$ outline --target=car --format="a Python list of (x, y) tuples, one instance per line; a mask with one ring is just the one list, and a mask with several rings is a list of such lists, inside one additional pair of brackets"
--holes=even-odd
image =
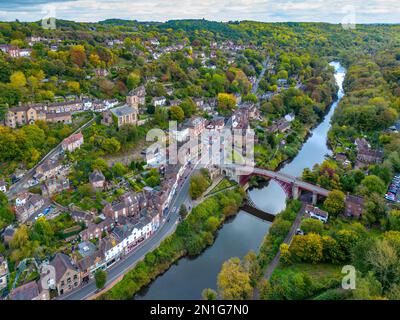
[(304, 235), (305, 234), (304, 231), (302, 231), (299, 227), (296, 231), (296, 235)]

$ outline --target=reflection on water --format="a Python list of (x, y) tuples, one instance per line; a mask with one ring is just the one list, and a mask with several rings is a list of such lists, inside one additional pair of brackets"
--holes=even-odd
[(237, 216), (224, 225), (224, 227), (220, 230), (215, 242), (212, 246), (207, 249), (199, 256), (193, 259), (185, 258), (181, 259), (177, 264), (172, 266), (166, 273), (155, 280), (146, 290), (135, 296), (135, 299), (146, 299), (150, 300), (155, 299), (169, 300), (180, 299), (201, 299), (201, 293), (204, 288), (216, 288), (217, 276), (224, 261), (236, 256), (242, 258), (250, 250), (258, 251), (260, 245), (264, 236), (269, 229), (270, 223), (262, 220), (244, 212), (240, 211)]
[[(338, 101), (334, 102), (324, 120), (312, 131), (312, 135), (303, 146), (298, 154), (293, 160), (293, 161), (283, 167), (280, 171), (294, 176), (300, 176), (305, 168), (312, 168), (315, 164), (323, 162), (326, 154), (331, 154), (331, 150), (327, 147), (327, 136), (330, 126), (330, 121), (333, 115), (334, 111), (340, 99), (344, 96), (343, 87), (343, 82), (345, 75), (345, 70), (338, 62), (332, 62), (331, 65), (335, 67), (336, 71), (335, 76), (336, 81), (339, 88), (338, 95)], [(268, 186), (261, 189), (254, 189), (250, 192), (250, 196), (254, 203), (262, 210), (275, 214), (283, 210), (285, 206), (286, 195), (280, 186), (275, 181), (271, 181)]]

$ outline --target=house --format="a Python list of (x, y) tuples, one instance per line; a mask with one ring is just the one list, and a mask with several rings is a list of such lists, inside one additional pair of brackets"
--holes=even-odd
[(82, 258), (76, 263), (79, 269), (80, 273), (81, 283), (87, 283), (90, 279), (94, 277), (96, 270), (100, 268), (105, 269), (104, 256), (104, 251), (101, 249), (104, 248), (103, 243), (103, 238), (100, 242), (99, 249), (91, 242), (83, 242), (78, 244), (78, 250)]
[(60, 114), (76, 113), (82, 111), (87, 110), (88, 108), (88, 103), (90, 104), (86, 98), (86, 100), (82, 100), (78, 99), (74, 96), (70, 97), (74, 100), (69, 101), (55, 102), (44, 106), (44, 111), (49, 114), (57, 113)]
[(351, 164), (351, 163), (348, 159), (345, 153), (337, 153), (335, 156), (335, 160), (341, 164), (345, 167), (349, 167)]
[(37, 167), (35, 173), (34, 178), (40, 181), (49, 179), (59, 175), (59, 173), (62, 169), (62, 164), (57, 160), (51, 159), (46, 161), (42, 164)]
[(100, 68), (96, 69), (95, 68), (94, 72), (97, 77), (107, 77), (109, 73), (106, 69)]
[(9, 244), (11, 240), (12, 240), (14, 236), (15, 230), (13, 227), (9, 226), (8, 226), (3, 233), (3, 241), (5, 244)]
[(46, 116), (45, 120), (48, 122), (54, 123), (58, 123), (71, 124), (72, 122), (72, 117), (70, 112), (64, 112), (62, 113), (47, 113)]
[(118, 107), (108, 110), (106, 110), (103, 114), (103, 124), (109, 125), (114, 123), (114, 119), (118, 126), (119, 127), (120, 127), (127, 124), (131, 124), (136, 125), (137, 123), (137, 117), (138, 113), (137, 110), (129, 105), (125, 105)]
[(357, 151), (366, 150), (370, 149), (370, 145), (365, 138), (356, 138), (355, 141), (355, 143)]
[(316, 207), (310, 204), (307, 204), (305, 207), (305, 213), (304, 218), (311, 218), (319, 220), (324, 223), (327, 223), (329, 215), (327, 214), (329, 213)]
[(173, 99), (175, 100), (171, 100), (169, 101), (169, 105), (170, 107), (174, 106), (178, 106), (180, 105), (182, 101), (179, 99)]
[(166, 103), (166, 98), (163, 96), (159, 97), (154, 97), (151, 102), (151, 104), (155, 107), (164, 106)]
[(26, 192), (26, 197), (24, 194), (24, 198), (16, 198), (20, 200), (19, 205), (18, 206), (17, 201), (16, 199), (16, 204), (15, 211), (17, 219), (20, 223), (24, 223), (25, 222), (32, 216), (36, 214), (42, 209), (45, 204), (44, 198), (37, 194), (27, 193)]
[(6, 258), (2, 255), (0, 253), (0, 292), (5, 288), (7, 287), (9, 273), (8, 264)]
[(64, 178), (63, 177), (59, 178), (53, 178), (46, 180), (46, 182), (42, 185), (41, 189), (42, 191), (42, 195), (45, 197), (50, 197), (55, 194), (62, 192), (64, 190), (68, 190), (70, 187), (70, 182), (68, 178)]
[(7, 191), (7, 183), (5, 181), (1, 180), (0, 181), (0, 191), (4, 193), (8, 192)]
[(182, 142), (186, 141), (189, 137), (189, 126), (186, 124), (185, 124), (181, 123), (183, 124), (178, 124), (178, 127), (175, 129), (171, 129), (170, 134), (172, 138), (178, 142)]
[(40, 105), (21, 105), (23, 106), (14, 107), (9, 109), (5, 116), (5, 125), (9, 127), (14, 128), (18, 126), (35, 123), (35, 121), (40, 120), (45, 120), (45, 113), (40, 113), (42, 106)]
[(138, 194), (132, 192), (128, 192), (121, 196), (118, 201), (111, 204), (107, 203), (103, 210), (105, 216), (117, 221), (122, 217), (131, 216), (138, 214), (139, 210), (145, 206), (146, 206), (146, 201), (144, 198), (140, 203)]
[(189, 128), (189, 132), (190, 136), (194, 137), (202, 135), (201, 134), (205, 129), (207, 122), (207, 121), (205, 118), (201, 117), (194, 117), (188, 121), (187, 124)]
[(80, 132), (76, 134), (73, 134), (70, 136), (64, 139), (61, 144), (63, 150), (66, 151), (72, 152), (77, 149), (81, 147), (81, 146), (84, 142), (83, 134)]
[(98, 170), (94, 170), (89, 176), (89, 182), (94, 189), (103, 189), (105, 185), (105, 177), (102, 172)]
[(383, 151), (370, 149), (363, 149), (357, 152), (357, 154), (358, 166), (362, 165), (375, 164), (382, 163), (383, 159)]
[(53, 267), (55, 271), (55, 282), (58, 294), (61, 295), (69, 292), (80, 285), (81, 281), (80, 277), (80, 273), (77, 267), (72, 262), (69, 256), (62, 253), (57, 253), (53, 260), (49, 263)]
[(355, 167), (358, 168), (371, 164), (377, 164), (382, 162), (383, 160), (383, 152), (380, 150), (376, 150), (372, 149), (370, 145), (366, 139), (364, 138), (356, 138), (355, 143), (357, 151), (357, 162)]
[(93, 220), (91, 215), (88, 213), (80, 211), (72, 211), (71, 216), (72, 219), (76, 222), (83, 222), (86, 226)]
[(204, 99), (202, 98), (197, 98), (193, 99), (194, 102), (198, 108), (202, 108), (204, 104)]
[(220, 131), (224, 128), (225, 124), (225, 122), (224, 117), (216, 116), (208, 122), (207, 129), (211, 130)]
[(95, 239), (101, 239), (103, 235), (103, 233), (107, 233), (111, 232), (114, 227), (114, 220), (108, 217), (107, 216), (104, 220), (97, 224), (95, 223), (89, 222), (86, 229), (80, 232), (79, 234), (82, 241), (87, 241)]
[(9, 299), (12, 300), (50, 300), (49, 290), (41, 288), (40, 282), (33, 281), (28, 283), (14, 289), (13, 288), (11, 292), (9, 295)]
[(268, 130), (269, 132), (273, 133), (278, 132), (283, 133), (288, 131), (291, 127), (291, 123), (284, 118), (280, 119), (269, 127)]
[(364, 198), (357, 196), (347, 194), (346, 196), (345, 205), (345, 213), (344, 211), (345, 216), (350, 217), (354, 217), (361, 218), (362, 216), (364, 202)]
[(138, 109), (139, 105), (144, 105), (145, 103), (146, 90), (144, 85), (143, 85), (134, 89), (129, 92), (126, 98), (126, 103), (132, 107)]

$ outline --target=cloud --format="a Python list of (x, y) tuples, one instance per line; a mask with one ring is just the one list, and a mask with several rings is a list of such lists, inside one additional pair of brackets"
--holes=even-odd
[[(357, 23), (368, 23), (379, 22), (400, 23), (400, 0), (394, 0), (96, 0), (23, 0), (11, 1), (0, 0), (0, 15), (3, 19), (12, 20), (16, 19), (32, 21), (42, 19), (45, 5), (55, 9), (56, 18), (92, 22), (110, 18), (134, 19), (142, 21), (164, 21), (172, 19), (197, 18), (204, 18), (217, 21), (240, 20), (277, 21), (319, 21), (335, 23), (339, 23), (349, 14), (354, 14)], [(342, 8), (348, 8), (347, 12)]]

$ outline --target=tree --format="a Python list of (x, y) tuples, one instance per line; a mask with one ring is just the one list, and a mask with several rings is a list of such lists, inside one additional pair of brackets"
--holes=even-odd
[(92, 166), (92, 170), (98, 170), (104, 173), (108, 168), (108, 164), (107, 163), (104, 159), (100, 158), (98, 158), (93, 162)]
[(106, 283), (107, 279), (107, 273), (101, 269), (97, 269), (94, 276), (95, 277), (95, 281), (97, 289), (101, 290), (102, 289), (103, 289)]
[(190, 180), (189, 193), (192, 199), (196, 199), (199, 198), (208, 187), (209, 186), (209, 182), (202, 174), (198, 173), (193, 175), (192, 176)]
[(217, 282), (219, 293), (222, 299), (229, 300), (245, 300), (250, 298), (253, 292), (252, 288), (250, 284), (250, 277), (248, 273), (243, 266), (239, 258), (232, 258), (222, 264), (222, 268), (218, 276)]
[(140, 76), (137, 72), (134, 72), (130, 73), (127, 79), (127, 86), (129, 90), (131, 90), (137, 87), (140, 83)]
[(185, 219), (188, 213), (187, 209), (185, 205), (186, 204), (182, 204), (180, 207), (179, 214), (182, 219)]
[(319, 220), (314, 219), (310, 218), (306, 218), (308, 219), (303, 219), (300, 226), (300, 229), (306, 233), (308, 233), (312, 232), (318, 234), (322, 234), (324, 227), (323, 223)]
[(221, 114), (226, 115), (230, 114), (233, 109), (235, 108), (236, 104), (236, 98), (234, 95), (225, 93), (219, 93), (217, 98), (218, 100), (218, 110)]
[(332, 190), (328, 195), (324, 202), (324, 206), (330, 214), (336, 216), (341, 213), (342, 213), (345, 207), (345, 195), (342, 191), (338, 190)]
[(292, 264), (291, 263), (291, 254), (289, 249), (289, 245), (285, 243), (282, 243), (280, 246), (280, 262), (281, 262), (286, 265)]
[(195, 113), (196, 109), (196, 105), (192, 99), (188, 98), (187, 98), (179, 105), (183, 111), (186, 118), (189, 118)]
[(400, 231), (400, 210), (393, 210), (388, 213), (388, 221), (389, 229), (392, 230)]
[(382, 195), (386, 192), (386, 187), (383, 181), (377, 176), (373, 175), (370, 175), (366, 177), (361, 181), (361, 185), (365, 188), (367, 192), (365, 193), (370, 194), (374, 192), (375, 192)]
[(367, 275), (362, 277), (359, 273), (357, 276), (357, 284), (355, 290), (352, 289), (353, 299), (358, 300), (374, 300), (381, 296), (382, 292), (382, 286), (378, 280), (374, 276), (372, 272), (368, 272)]
[(217, 292), (215, 290), (208, 288), (207, 288), (202, 291), (202, 296), (203, 300), (216, 300), (217, 298)]
[(317, 234), (313, 233), (308, 234), (303, 236), (295, 236), (292, 243), (290, 247), (290, 252), (292, 256), (300, 261), (306, 262), (317, 263), (321, 261), (323, 257), (323, 246), (321, 236)]
[(112, 170), (113, 175), (116, 177), (121, 177), (125, 175), (128, 171), (128, 169), (121, 163), (117, 163), (119, 162), (115, 163), (111, 170)]
[(54, 235), (54, 232), (50, 224), (45, 217), (39, 217), (33, 226), (31, 238), (40, 242), (40, 244), (47, 246), (50, 246), (51, 242), (55, 239), (53, 239)]
[(399, 283), (400, 269), (400, 261), (395, 249), (393, 247), (387, 240), (383, 239), (377, 239), (374, 244), (367, 254), (366, 259), (367, 263), (379, 282), (381, 283), (384, 290), (389, 289), (392, 284)]
[(27, 83), (27, 80), (23, 72), (19, 71), (17, 71), (13, 73), (12, 74), (10, 77), (10, 81), (11, 85), (15, 88), (20, 88), (24, 87)]
[(115, 138), (113, 136), (112, 138), (108, 138), (104, 140), (101, 146), (102, 149), (108, 154), (114, 154), (120, 150), (121, 146), (120, 142)]
[(86, 58), (85, 47), (81, 45), (75, 45), (70, 48), (70, 54), (71, 62), (79, 67), (83, 67), (86, 61)]
[(172, 120), (176, 120), (177, 122), (181, 122), (185, 119), (185, 115), (184, 112), (180, 106), (173, 106), (170, 108), (170, 112), (171, 118)]

